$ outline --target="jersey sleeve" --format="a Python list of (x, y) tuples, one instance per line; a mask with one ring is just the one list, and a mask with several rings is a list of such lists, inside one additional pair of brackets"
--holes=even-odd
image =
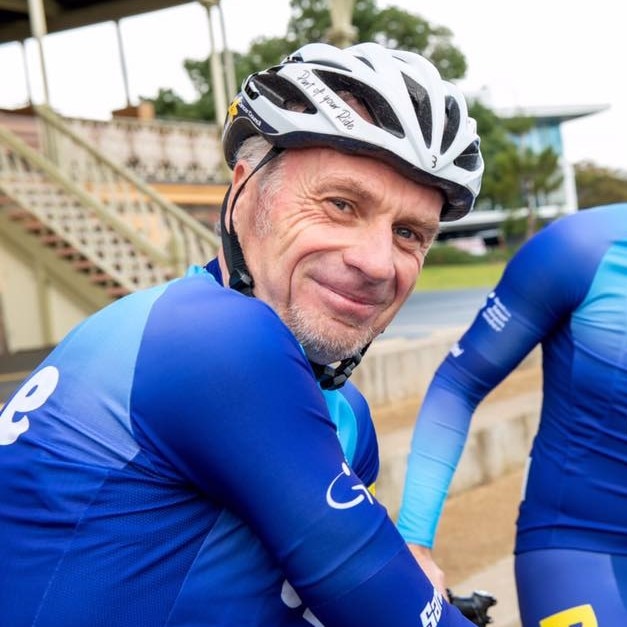
[(423, 401), (413, 435), (398, 525), (399, 530), (407, 541), (432, 548), (437, 526), (452, 478), (464, 448), (472, 416), (478, 404), (494, 388), (540, 343), (555, 330), (584, 297), (588, 288), (593, 262), (580, 263), (573, 272), (573, 260), (587, 254), (593, 257), (597, 252), (588, 246), (584, 235), (569, 220), (555, 222), (526, 243), (507, 265), (502, 278), (479, 311), (470, 327), (454, 346), (436, 372)]
[[(350, 408), (350, 413), (344, 421), (349, 423), (344, 429), (342, 424), (338, 424), (338, 434), (347, 458), (357, 475), (366, 486), (374, 492), (374, 487), (379, 471), (379, 459), (377, 438), (369, 407), (364, 397), (354, 385), (349, 381), (337, 392)], [(355, 435), (346, 442), (342, 439), (342, 430), (351, 432)], [(349, 412), (341, 412), (345, 415)], [(328, 393), (324, 394), (328, 397)]]
[(216, 503), (220, 503), (243, 520), (260, 539), (299, 596), (326, 626), (415, 625), (420, 612), (441, 614), (440, 627), (469, 625), (455, 610), (435, 597), (432, 585), (416, 565), (390, 519), (346, 461), (322, 396), (299, 344), (271, 309), (260, 302), (220, 288), (210, 298), (200, 296), (193, 281), (178, 282), (156, 303), (138, 356), (132, 400), (135, 427), (150, 447), (156, 461)]

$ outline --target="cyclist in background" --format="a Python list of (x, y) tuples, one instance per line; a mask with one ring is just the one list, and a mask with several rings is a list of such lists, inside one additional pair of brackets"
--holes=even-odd
[(615, 204), (582, 211), (557, 220), (530, 239), (509, 262), (502, 278), (470, 326), (439, 367), (427, 391), (415, 428), (398, 526), (427, 575), (444, 591), (444, 574), (434, 562), (430, 551), (448, 487), (463, 448), (475, 407), (540, 343), (543, 349), (543, 402), (539, 428), (531, 451), (517, 524), (515, 570), (521, 618), (524, 627), (603, 626), (627, 625), (627, 204)]
[(441, 220), (458, 219), (470, 211), (479, 188), (483, 167), (475, 125), (458, 90), (441, 79), (434, 66), (418, 55), (365, 43), (343, 50), (319, 43), (305, 46), (274, 67), (249, 77), (229, 109), (222, 144), (234, 177), (222, 209), (222, 248), (217, 259), (177, 280), (129, 296), (103, 309), (73, 330), (14, 394), (0, 414), (0, 617), (10, 627), (189, 626), (379, 626), (462, 627), (472, 625), (429, 583), (383, 508), (368, 490), (378, 471), (378, 451), (367, 402), (346, 379), (371, 341), (385, 328), (411, 292)]

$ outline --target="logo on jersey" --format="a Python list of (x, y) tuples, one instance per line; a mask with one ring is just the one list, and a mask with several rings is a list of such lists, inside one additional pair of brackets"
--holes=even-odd
[(301, 613), (304, 620), (315, 627), (324, 627), (324, 626), (309, 609), (304, 606), (298, 594), (286, 579), (283, 583), (281, 593), (281, 599), (286, 606)]
[(333, 479), (328, 488), (326, 494), (326, 500), (328, 505), (335, 509), (341, 510), (353, 508), (366, 500), (372, 505), (374, 501), (370, 492), (361, 482), (357, 483), (346, 480), (353, 476), (347, 463), (342, 462), (342, 471)]
[(25, 432), (29, 429), (30, 421), (27, 413), (36, 410), (44, 404), (55, 389), (58, 383), (59, 375), (57, 368), (50, 366), (46, 366), (35, 374), (23, 384), (0, 413), (0, 445), (11, 445)]
[(434, 587), (434, 593), (432, 598), (425, 606), (421, 612), (420, 616), (422, 627), (437, 627), (442, 613), (443, 599), (442, 595)]
[(598, 622), (594, 610), (590, 604), (584, 604), (564, 610), (540, 620), (540, 627), (559, 627), (564, 625), (568, 625), (584, 627), (598, 627)]
[(481, 314), (483, 318), (494, 331), (501, 332), (505, 327), (511, 318), (511, 314), (493, 290), (487, 297), (487, 301)]

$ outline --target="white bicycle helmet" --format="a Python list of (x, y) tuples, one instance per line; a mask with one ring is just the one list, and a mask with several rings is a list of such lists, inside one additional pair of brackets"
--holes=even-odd
[[(374, 157), (388, 163), (412, 180), (441, 189), (445, 197), (441, 221), (457, 220), (470, 212), (479, 191), (484, 166), (475, 121), (469, 117), (465, 100), (459, 89), (442, 79), (434, 66), (418, 54), (388, 49), (374, 43), (363, 43), (342, 50), (326, 44), (317, 43), (305, 45), (276, 66), (250, 76), (243, 82), (242, 89), (229, 108), (223, 134), (223, 147), (227, 163), (233, 168), (237, 150), (246, 138), (258, 133), (276, 148), (327, 146), (344, 152)], [(342, 98), (348, 92), (367, 109), (372, 121), (366, 120)]]

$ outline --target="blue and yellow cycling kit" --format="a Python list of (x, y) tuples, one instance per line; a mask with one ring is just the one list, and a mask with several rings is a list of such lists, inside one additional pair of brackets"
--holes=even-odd
[(120, 300), (87, 319), (70, 333), (14, 394), (0, 414), (0, 623), (13, 627), (184, 626), (217, 625), (245, 626), (372, 625), (463, 627), (470, 624), (442, 600), (418, 568), (385, 511), (367, 489), (379, 471), (376, 441), (367, 403), (352, 385), (322, 393), (299, 343), (270, 307), (222, 286), (218, 265), (214, 260), (205, 270)]
[[(526, 243), (509, 263), (502, 278), (472, 324), (440, 366), (428, 390), (418, 418), (411, 451), (404, 498), (398, 524), (407, 541), (430, 547), (447, 490), (464, 444), (473, 412), (484, 396), (501, 382), (539, 343), (543, 350), (543, 402), (539, 427), (531, 452), (529, 469), (517, 523), (516, 553), (520, 555), (531, 551), (568, 550), (575, 552), (596, 552), (618, 557), (627, 556), (627, 203), (587, 210), (555, 221)], [(552, 586), (534, 562), (534, 574), (525, 580), (536, 582), (538, 597), (550, 599)], [(615, 599), (619, 580), (623, 596), (627, 596), (627, 575), (615, 569), (614, 587), (605, 588)], [(622, 622), (600, 622), (604, 625), (627, 624), (627, 609)], [(588, 571), (589, 587), (597, 585)]]

